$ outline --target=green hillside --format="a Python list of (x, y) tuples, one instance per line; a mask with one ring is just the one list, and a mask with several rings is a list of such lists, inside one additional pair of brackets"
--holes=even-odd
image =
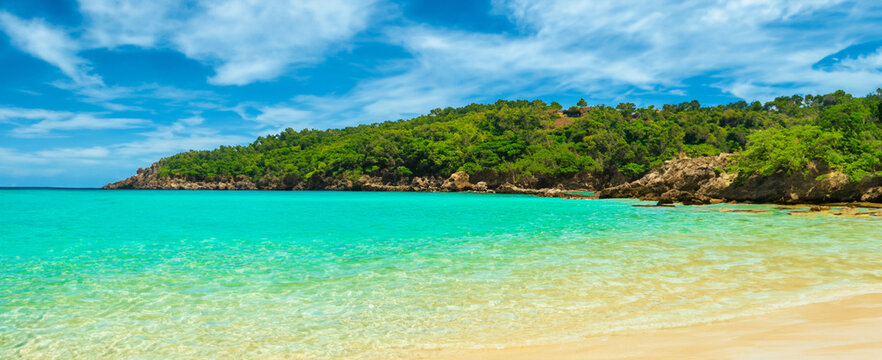
[(572, 107), (562, 111), (558, 103), (547, 104), (538, 100), (498, 101), (493, 104), (473, 104), (459, 108), (434, 109), (427, 115), (407, 120), (392, 121), (330, 130), (286, 130), (279, 134), (261, 137), (247, 146), (225, 146), (209, 151), (190, 151), (160, 160), (159, 175), (203, 179), (219, 176), (244, 175), (255, 181), (265, 176), (286, 177), (296, 182), (306, 182), (312, 177), (355, 179), (364, 174), (392, 179), (416, 176), (446, 176), (461, 169), (467, 173), (509, 177), (514, 181), (529, 185), (546, 184), (581, 173), (623, 174), (630, 178), (636, 178), (665, 160), (677, 157), (682, 152), (691, 157), (731, 152), (740, 153), (729, 169), (744, 174), (769, 174), (778, 170), (801, 171), (810, 160), (822, 160), (855, 179), (882, 171), (882, 89), (872, 94), (859, 98), (839, 91), (831, 94), (782, 97), (766, 103), (741, 101), (725, 105), (703, 107), (696, 101), (673, 105), (639, 108), (630, 103), (608, 106)]

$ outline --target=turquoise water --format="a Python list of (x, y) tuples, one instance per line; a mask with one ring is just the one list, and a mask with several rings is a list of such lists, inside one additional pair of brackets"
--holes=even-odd
[(420, 350), (438, 352), (475, 348), (560, 342), (629, 329), (671, 326), (752, 314), (780, 307), (882, 289), (882, 220), (826, 216), (792, 216), (768, 206), (749, 207), (772, 210), (761, 214), (719, 212), (723, 207), (637, 208), (631, 200), (570, 200), (511, 195), (405, 193), (2, 190), (0, 194), (0, 358), (226, 358), (381, 359), (413, 357)]

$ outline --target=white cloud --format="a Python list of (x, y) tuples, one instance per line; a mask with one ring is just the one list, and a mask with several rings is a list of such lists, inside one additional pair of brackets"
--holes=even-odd
[(101, 79), (89, 73), (90, 69), (87, 62), (76, 54), (82, 49), (77, 41), (68, 36), (64, 30), (54, 27), (39, 19), (29, 20), (24, 20), (6, 12), (0, 11), (0, 26), (9, 36), (13, 44), (21, 50), (57, 67), (77, 84), (86, 85), (101, 84)]
[(123, 45), (134, 45), (144, 47), (170, 47), (191, 58), (213, 65), (216, 73), (208, 82), (219, 85), (243, 85), (257, 81), (272, 80), (282, 75), (292, 67), (319, 62), (330, 48), (338, 46), (366, 28), (377, 14), (377, 0), (273, 0), (261, 1), (245, 0), (197, 1), (188, 7), (174, 1), (158, 1), (154, 2), (134, 1), (80, 0), (81, 10), (88, 20), (88, 37), (95, 47), (113, 47)]
[[(222, 134), (218, 130), (203, 125), (201, 116), (195, 115), (190, 117), (180, 119), (171, 125), (159, 126), (152, 130), (138, 134), (138, 138), (132, 141), (82, 147), (49, 147), (43, 150), (29, 151), (0, 147), (0, 171), (3, 175), (15, 177), (51, 176), (82, 176), (93, 171), (103, 174), (113, 173), (130, 174), (139, 166), (144, 167), (163, 157), (190, 150), (208, 150), (223, 145), (240, 144), (252, 141), (250, 137)], [(108, 178), (103, 180), (108, 182), (115, 179)], [(0, 109), (1, 114), (8, 109)]]
[(0, 108), (0, 123), (8, 123), (17, 119), (35, 120), (48, 119), (58, 119), (71, 116), (72, 114), (68, 112), (62, 112), (50, 110), (40, 109), (10, 108)]
[(83, 130), (94, 130), (127, 129), (141, 127), (149, 123), (148, 121), (140, 119), (122, 118), (100, 118), (90, 114), (75, 114), (70, 117), (59, 119), (46, 119), (31, 125), (14, 129), (10, 132), (14, 135), (26, 137), (43, 136), (60, 131)]
[(11, 123), (16, 126), (8, 132), (15, 137), (37, 137), (52, 136), (59, 132), (81, 130), (96, 130), (127, 129), (141, 127), (151, 124), (150, 122), (142, 119), (105, 117), (90, 113), (78, 113), (40, 109), (12, 108), (0, 108), (0, 123)]
[[(882, 32), (882, 25), (871, 18), (881, 10), (871, 2), (773, 0), (735, 0), (710, 2), (638, 1), (549, 1), (513, 0), (495, 2), (498, 11), (508, 12), (516, 23), (532, 31), (532, 39), (545, 43), (555, 43), (558, 51), (546, 50), (547, 58), (561, 58), (599, 60), (594, 67), (571, 67), (569, 71), (574, 79), (573, 88), (577, 90), (598, 91), (585, 85), (607, 80), (613, 85), (606, 91), (620, 92), (627, 86), (659, 91), (681, 87), (683, 81), (693, 76), (710, 75), (715, 79), (712, 85), (740, 97), (765, 99), (782, 93), (831, 91), (839, 88), (858, 93), (865, 92), (874, 83), (882, 82), (882, 72), (868, 68), (861, 76), (850, 76), (813, 69), (812, 65), (826, 56), (856, 42), (863, 41), (865, 34)], [(594, 79), (585, 73), (602, 73)]]
[(50, 160), (32, 153), (21, 152), (15, 149), (0, 147), (0, 173), (10, 176), (19, 177), (42, 176), (55, 176), (65, 172), (62, 169), (46, 165)]
[(174, 154), (191, 150), (210, 150), (223, 145), (227, 146), (249, 142), (255, 139), (237, 135), (228, 135), (211, 132), (186, 134), (172, 133), (162, 133), (148, 134), (146, 139), (125, 143), (114, 147), (113, 154), (122, 159), (132, 159), (136, 162), (147, 165), (158, 160), (162, 157), (174, 155)]
[(107, 148), (97, 146), (86, 148), (56, 148), (31, 152), (24, 151), (8, 148), (0, 148), (0, 171), (3, 175), (19, 177), (46, 176), (53, 176), (82, 170), (82, 166), (101, 166), (107, 163), (107, 157), (111, 154)]
[(189, 117), (183, 118), (168, 126), (159, 126), (151, 131), (140, 133), (141, 139), (129, 142), (109, 146), (114, 156), (123, 159), (136, 159), (140, 162), (150, 162), (155, 161), (164, 156), (169, 156), (179, 152), (191, 150), (209, 150), (222, 145), (228, 145), (239, 144), (252, 141), (252, 138), (238, 135), (232, 135), (222, 134), (219, 130), (203, 125), (204, 120), (199, 114)]
[[(66, 30), (51, 25), (40, 19), (23, 20), (7, 12), (0, 11), (0, 29), (7, 33), (14, 45), (21, 50), (58, 68), (69, 80), (57, 81), (52, 84), (59, 88), (72, 91), (83, 97), (89, 102), (96, 103), (110, 110), (117, 111), (144, 110), (135, 106), (118, 104), (109, 101), (125, 98), (152, 98), (173, 100), (172, 105), (179, 105), (190, 100), (216, 100), (217, 96), (211, 91), (182, 89), (150, 83), (138, 86), (106, 86), (100, 77), (91, 73), (90, 63), (77, 54), (81, 51), (97, 47), (110, 47), (127, 44), (144, 45), (153, 45), (153, 40), (148, 41), (148, 36), (142, 33), (155, 31), (155, 23), (165, 24), (168, 18), (154, 18), (162, 21), (133, 24), (130, 20), (137, 18), (139, 22), (145, 20), (140, 16), (150, 16), (167, 12), (159, 2), (122, 2), (91, 1), (82, 3), (83, 7), (95, 15), (101, 21), (95, 21), (89, 32), (91, 40), (71, 38)], [(117, 26), (123, 23), (138, 26), (138, 30)]]
[(104, 158), (110, 155), (110, 152), (107, 148), (99, 146), (93, 146), (95, 147), (83, 148), (60, 148), (38, 151), (36, 154), (43, 158), (58, 159), (60, 158), (65, 159), (89, 159)]
[(268, 127), (282, 129), (289, 127), (297, 129), (304, 129), (316, 124), (311, 121), (316, 116), (312, 111), (281, 105), (272, 105), (268, 106), (251, 103), (243, 103), (231, 109), (244, 119), (258, 123), (263, 128)]
[(329, 46), (351, 37), (365, 28), (373, 14), (374, 0), (277, 0), (256, 2), (245, 0), (227, 0), (203, 4), (204, 10), (188, 21), (183, 30), (173, 40), (177, 47), (189, 57), (206, 61), (218, 61), (222, 64), (214, 69), (218, 72), (209, 82), (222, 85), (242, 85), (256, 81), (273, 79), (283, 73), (289, 65), (318, 62)]
[(45, 163), (47, 159), (28, 153), (23, 153), (15, 149), (7, 148), (0, 147), (0, 164), (4, 164), (8, 166), (15, 164), (24, 164)]
[(170, 48), (214, 67), (216, 74), (208, 80), (215, 85), (243, 85), (255, 82), (275, 79), (295, 67), (319, 62), (331, 48), (341, 48), (345, 42), (366, 28), (378, 15), (378, 0), (272, 0), (260, 1), (246, 0), (198, 1), (188, 4), (170, 0), (145, 1), (123, 0), (80, 0), (80, 10), (85, 19), (86, 28), (82, 37), (72, 38), (65, 30), (54, 27), (39, 19), (24, 20), (6, 12), (0, 12), (0, 25), (18, 48), (57, 67), (74, 82), (66, 87), (76, 89), (83, 93), (90, 92), (106, 95), (114, 93), (114, 88), (104, 86), (101, 78), (90, 73), (89, 63), (78, 55), (81, 50), (131, 45), (146, 48)]
[(192, 116), (191, 117), (183, 118), (179, 120), (182, 124), (192, 126), (194, 126), (202, 124), (205, 120), (200, 114), (196, 114)]
[(840, 71), (859, 72), (871, 72), (875, 71), (877, 72), (882, 71), (882, 48), (876, 51), (876, 52), (855, 57), (856, 58), (847, 58), (840, 60), (833, 68)]
[(185, 11), (184, 2), (172, 0), (80, 0), (79, 4), (81, 13), (85, 15), (88, 22), (88, 26), (85, 38), (91, 46), (112, 48), (123, 45), (133, 45), (148, 48), (156, 46), (162, 41), (162, 37), (182, 24), (175, 14)]
[(864, 39), (867, 33), (882, 33), (882, 24), (871, 19), (881, 8), (869, 2), (772, 0), (668, 1), (649, 1), (494, 0), (494, 13), (506, 15), (521, 30), (514, 34), (490, 34), (416, 25), (385, 29), (388, 41), (405, 49), (414, 58), (394, 63), (395, 73), (363, 81), (347, 93), (324, 96), (300, 96), (283, 105), (299, 111), (290, 117), (348, 124), (397, 119), (423, 113), (434, 107), (462, 105), (473, 101), (493, 101), (496, 97), (531, 98), (568, 93), (584, 94), (585, 98), (634, 102), (633, 93), (687, 94), (686, 79), (703, 76), (704, 86), (715, 87), (739, 97), (764, 100), (784, 94), (844, 90), (859, 94), (878, 87), (882, 80), (876, 54), (843, 63), (837, 71), (816, 70), (812, 65), (826, 56)]
[(185, 89), (171, 86), (149, 83), (136, 86), (110, 86), (106, 85), (84, 86), (63, 82), (56, 82), (52, 84), (61, 89), (69, 90), (82, 97), (83, 101), (101, 106), (112, 111), (152, 111), (149, 109), (134, 105), (116, 103), (117, 100), (131, 100), (135, 103), (140, 103), (147, 99), (156, 99), (163, 100), (163, 106), (170, 107), (181, 107), (205, 109), (214, 108), (219, 108), (220, 96), (213, 91)]
[[(760, 93), (736, 93), (737, 89), (764, 88), (768, 91), (821, 91), (839, 87), (860, 92), (866, 84), (879, 81), (878, 68), (865, 67), (858, 70), (866, 74), (859, 83), (849, 83), (821, 70), (813, 70), (810, 65), (821, 58), (882, 29), (879, 23), (871, 20), (881, 9), (870, 1), (818, 0), (621, 1), (494, 0), (494, 12), (505, 15), (520, 27), (521, 33), (504, 35), (457, 31), (413, 25), (385, 29), (390, 43), (398, 44), (414, 56), (404, 72), (378, 79), (364, 81), (349, 94), (331, 95), (330, 99), (353, 98), (371, 114), (391, 113), (378, 108), (387, 102), (373, 89), (388, 89), (388, 84), (400, 84), (417, 92), (400, 91), (402, 97), (391, 96), (398, 102), (422, 107), (423, 99), (441, 100), (431, 106), (459, 103), (499, 91), (505, 95), (539, 96), (569, 91), (580, 92), (599, 98), (611, 98), (634, 88), (644, 92), (671, 93), (683, 88), (684, 79), (708, 73), (718, 79), (713, 85), (743, 97)], [(171, 48), (214, 67), (216, 73), (208, 81), (220, 85), (240, 85), (277, 78), (299, 66), (315, 63), (384, 16), (382, 0), (233, 0), (180, 2), (176, 1), (80, 0), (80, 9), (85, 19), (85, 31), (78, 44), (62, 31), (37, 20), (25, 21), (3, 12), (4, 24), (23, 49), (58, 66), (78, 83), (89, 82), (87, 64), (76, 55), (80, 49), (132, 45), (148, 48)], [(94, 86), (77, 90), (89, 99), (130, 97), (131, 93), (114, 87)], [(421, 84), (408, 84), (406, 80), (417, 80)]]

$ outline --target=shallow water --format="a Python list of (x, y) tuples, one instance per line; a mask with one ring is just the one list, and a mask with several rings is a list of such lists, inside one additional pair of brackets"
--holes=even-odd
[(772, 211), (757, 214), (719, 212), (722, 207), (638, 208), (632, 200), (566, 200), (510, 195), (404, 193), (2, 190), (0, 194), (0, 358), (248, 358), (279, 357), (311, 359), (340, 358), (369, 359), (407, 357), (413, 349), (448, 350), (571, 341), (589, 335), (635, 328), (671, 326), (752, 314), (790, 305), (882, 289), (882, 220), (823, 216), (793, 216), (769, 206), (749, 206)]

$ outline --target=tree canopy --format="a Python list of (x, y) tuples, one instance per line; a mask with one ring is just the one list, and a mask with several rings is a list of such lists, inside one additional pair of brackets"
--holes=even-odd
[(562, 111), (558, 103), (547, 104), (539, 100), (498, 101), (492, 104), (473, 104), (458, 108), (435, 109), (428, 114), (410, 119), (326, 130), (286, 130), (280, 133), (257, 138), (252, 144), (241, 146), (222, 146), (215, 150), (185, 152), (160, 160), (160, 176), (203, 177), (244, 175), (255, 181), (265, 176), (287, 177), (297, 181), (306, 181), (313, 176), (354, 179), (364, 174), (389, 177), (446, 176), (460, 170), (473, 174), (486, 171), (509, 174), (516, 178), (559, 178), (583, 172), (620, 173), (631, 178), (639, 177), (653, 167), (682, 153), (691, 156), (709, 156), (724, 152), (739, 153), (729, 169), (745, 176), (756, 174), (767, 175), (776, 171), (803, 171), (808, 162), (820, 160), (856, 179), (882, 171), (882, 90), (860, 98), (839, 91), (830, 94), (781, 97), (765, 103), (740, 101), (726, 105), (702, 106), (696, 101), (665, 105), (660, 109), (623, 103), (615, 107), (600, 105)]

